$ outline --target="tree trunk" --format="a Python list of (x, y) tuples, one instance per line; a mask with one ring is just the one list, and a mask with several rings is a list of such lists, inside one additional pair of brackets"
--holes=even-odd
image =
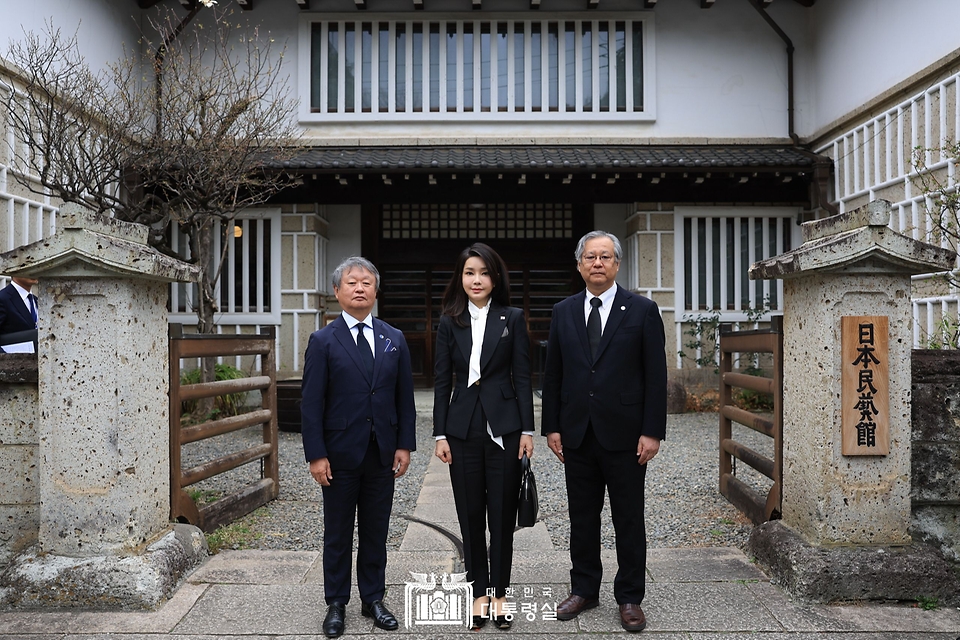
[[(215, 334), (216, 330), (214, 318), (218, 307), (215, 288), (219, 262), (213, 254), (214, 225), (208, 219), (207, 223), (195, 227), (195, 233), (191, 234), (194, 239), (194, 247), (196, 262), (200, 267), (200, 279), (198, 283), (198, 298), (196, 305), (198, 320), (197, 329), (199, 334)], [(201, 363), (201, 382), (212, 382), (216, 380), (216, 358), (202, 358)], [(205, 398), (198, 401), (198, 412), (203, 416), (209, 415), (216, 404), (214, 398)]]

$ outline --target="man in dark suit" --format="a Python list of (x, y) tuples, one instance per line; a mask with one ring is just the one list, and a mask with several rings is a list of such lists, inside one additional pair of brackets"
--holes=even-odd
[(396, 479), (409, 469), (410, 454), (415, 448), (415, 412), (410, 354), (402, 332), (371, 316), (379, 286), (379, 272), (366, 258), (352, 257), (343, 261), (333, 273), (334, 292), (343, 311), (335, 321), (311, 335), (306, 351), (302, 390), (302, 440), (311, 475), (322, 485), (324, 512), (323, 566), (325, 598), (328, 608), (322, 627), (326, 637), (339, 637), (344, 631), (345, 607), (350, 597), (352, 548), (355, 516), (358, 535), (357, 575), (362, 615), (373, 618), (376, 627), (395, 631), (399, 623), (384, 604), (386, 553), (386, 541)]
[(581, 239), (574, 254), (587, 289), (554, 306), (547, 349), (542, 400), (542, 430), (552, 451), (564, 465), (570, 522), (571, 593), (557, 608), (557, 619), (568, 620), (597, 605), (602, 575), (600, 548), (600, 520), (605, 488), (609, 495), (616, 538), (618, 569), (614, 582), (614, 595), (619, 607), (622, 628), (640, 632), (647, 624), (641, 605), (645, 592), (646, 544), (643, 491), (647, 463), (657, 454), (666, 426), (666, 363), (664, 328), (656, 303), (618, 287), (615, 281), (622, 255), (619, 240), (611, 234), (594, 230)]
[[(37, 279), (22, 277), (14, 277), (8, 285), (0, 291), (0, 337), (8, 335), (37, 329), (37, 303), (36, 298), (31, 292), (31, 288), (38, 283)], [(33, 340), (17, 340), (18, 343), (25, 343), (35, 341), (35, 335)], [(13, 349), (4, 349), (0, 346), (0, 350), (13, 351)]]

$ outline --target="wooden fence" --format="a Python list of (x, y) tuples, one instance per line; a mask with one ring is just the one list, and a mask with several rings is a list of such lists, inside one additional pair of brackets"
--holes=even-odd
[[(249, 512), (277, 497), (279, 493), (278, 443), (276, 409), (276, 375), (275, 330), (271, 327), (257, 335), (184, 335), (180, 324), (171, 324), (170, 329), (170, 443), (171, 519), (190, 523), (208, 532)], [(259, 356), (260, 366), (259, 375), (237, 379), (185, 385), (181, 384), (181, 359), (222, 357)], [(260, 390), (262, 406), (249, 412), (188, 426), (181, 426), (182, 402), (246, 392)], [(262, 443), (239, 451), (231, 452), (187, 469), (182, 469), (182, 446), (249, 427), (262, 424)], [(241, 487), (210, 504), (199, 507), (183, 488), (254, 461), (261, 461), (260, 481)]]
[[(720, 330), (720, 395), (719, 442), (720, 456), (719, 477), (721, 493), (756, 524), (780, 517), (782, 477), (782, 385), (783, 373), (782, 350), (782, 316), (773, 316), (768, 330), (733, 331), (732, 325), (722, 324)], [(771, 416), (753, 413), (734, 405), (734, 388), (745, 389), (773, 395), (773, 411)], [(773, 438), (773, 458), (769, 457), (733, 439), (732, 426), (733, 421)], [(742, 357), (768, 352), (773, 357), (769, 378), (734, 372), (732, 366), (735, 353)], [(736, 476), (736, 459), (773, 481), (772, 486), (765, 497)]]

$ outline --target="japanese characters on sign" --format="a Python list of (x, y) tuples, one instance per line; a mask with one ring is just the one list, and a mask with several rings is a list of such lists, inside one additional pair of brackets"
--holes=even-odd
[(841, 367), (842, 437), (842, 454), (847, 456), (860, 455), (889, 455), (889, 384), (888, 369), (889, 363), (888, 320), (887, 316), (842, 316), (841, 324), (842, 363)]

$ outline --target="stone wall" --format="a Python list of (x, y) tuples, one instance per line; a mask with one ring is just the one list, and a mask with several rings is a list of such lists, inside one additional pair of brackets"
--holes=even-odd
[(939, 547), (946, 556), (960, 562), (960, 351), (914, 350), (912, 356), (912, 535)]
[(0, 359), (0, 566), (5, 565), (17, 554), (38, 541), (40, 491), (37, 471), (38, 439), (36, 425), (38, 398), (37, 378), (37, 360), (35, 354), (1, 354)]

